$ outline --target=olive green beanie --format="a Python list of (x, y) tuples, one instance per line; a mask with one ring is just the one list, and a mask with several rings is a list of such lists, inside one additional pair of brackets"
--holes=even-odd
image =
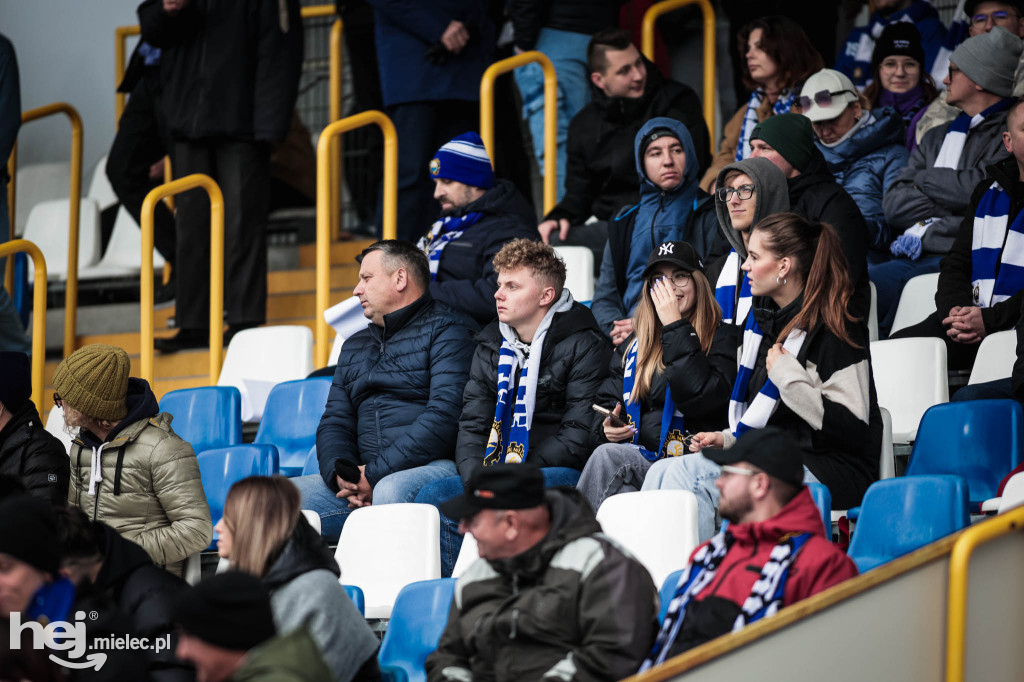
[(53, 386), (58, 395), (73, 408), (92, 418), (113, 421), (123, 419), (127, 413), (126, 397), (130, 366), (128, 354), (121, 348), (103, 344), (91, 344), (75, 351), (58, 365), (53, 378)]
[(803, 172), (807, 169), (816, 151), (814, 141), (814, 133), (809, 119), (801, 114), (788, 113), (771, 116), (757, 124), (750, 137), (751, 142), (760, 139), (773, 148), (798, 171)]

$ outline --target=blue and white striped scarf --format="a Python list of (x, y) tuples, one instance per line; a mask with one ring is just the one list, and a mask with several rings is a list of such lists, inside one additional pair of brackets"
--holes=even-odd
[(952, 52), (965, 40), (969, 37), (970, 19), (965, 13), (966, 0), (959, 0), (954, 10), (951, 22), (947, 31), (946, 37), (936, 56), (931, 72), (933, 79), (940, 89), (944, 88), (943, 81), (948, 72), (949, 62)]
[[(753, 400), (748, 405), (746, 398), (763, 336), (754, 315), (750, 314), (747, 318), (739, 367), (729, 404), (729, 422), (732, 433), (737, 438), (750, 429), (759, 429), (764, 428), (777, 406), (779, 398), (779, 389), (768, 378)], [(783, 345), (784, 349), (794, 355), (798, 355), (806, 336), (805, 331), (797, 329), (791, 332)]]
[[(638, 671), (642, 673), (654, 666), (662, 664), (670, 651), (685, 618), (686, 609), (691, 600), (713, 581), (718, 569), (735, 540), (730, 532), (726, 530), (714, 536), (700, 548), (681, 576), (664, 621), (652, 649)], [(775, 614), (783, 605), (785, 590), (791, 567), (810, 538), (810, 532), (786, 537), (773, 548), (768, 560), (762, 568), (733, 625), (732, 632), (737, 632), (748, 624)]]
[(997, 182), (993, 183), (981, 199), (975, 214), (972, 241), (972, 291), (974, 304), (986, 308), (1009, 298), (1024, 288), (1024, 211), (1020, 211), (1011, 225), (1008, 216), (1011, 204), (1011, 197)]
[(460, 237), (468, 229), (482, 218), (484, 214), (480, 212), (470, 212), (460, 216), (449, 216), (440, 219), (433, 224), (428, 234), (421, 238), (417, 245), (427, 256), (432, 281), (436, 281), (441, 255), (448, 243)]
[[(757, 111), (766, 95), (764, 88), (757, 88), (751, 95), (747, 105), (737, 146), (735, 161), (740, 161), (750, 157), (751, 153), (750, 140), (751, 135), (758, 122)], [(773, 106), (773, 114), (779, 114), (788, 113), (794, 104), (798, 91), (783, 90)]]
[(666, 456), (674, 457), (686, 454), (685, 440), (684, 415), (676, 409), (671, 393), (670, 386), (666, 385), (663, 410), (661, 418), (661, 428), (658, 453), (652, 452), (639, 445), (639, 433), (641, 418), (641, 400), (630, 400), (634, 390), (638, 357), (638, 339), (635, 338), (625, 353), (623, 378), (622, 403), (626, 408), (628, 424), (636, 428), (632, 442), (646, 459), (652, 462)]
[[(740, 270), (741, 261), (737, 252), (733, 249), (729, 254), (716, 283), (715, 298), (721, 308), (724, 323), (739, 325), (744, 322), (749, 312), (752, 302), (752, 297), (749, 280), (745, 272)], [(742, 279), (738, 297), (736, 281), (740, 275)]]

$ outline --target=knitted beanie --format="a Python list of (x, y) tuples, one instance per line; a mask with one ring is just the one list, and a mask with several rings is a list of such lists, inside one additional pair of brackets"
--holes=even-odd
[(494, 174), (488, 154), (479, 135), (474, 132), (467, 132), (454, 138), (439, 149), (429, 166), (431, 179), (448, 179), (481, 189), (491, 189), (495, 183)]
[(128, 354), (122, 348), (101, 344), (91, 344), (75, 351), (58, 365), (53, 378), (54, 389), (71, 407), (94, 419), (115, 420), (123, 419), (127, 413), (126, 397), (130, 366)]
[(814, 135), (810, 120), (802, 114), (788, 113), (769, 117), (755, 126), (750, 138), (751, 142), (758, 139), (762, 140), (774, 149), (795, 168), (802, 172), (806, 169), (815, 154)]
[(920, 32), (913, 23), (902, 21), (896, 21), (887, 25), (876, 42), (872, 56), (872, 68), (875, 72), (883, 60), (890, 56), (909, 56), (920, 64), (921, 69), (925, 69), (925, 53), (922, 45)]
[(56, 576), (59, 571), (62, 553), (56, 518), (52, 505), (44, 500), (23, 494), (11, 497), (0, 504), (0, 553), (9, 555), (39, 570)]
[(640, 147), (640, 159), (644, 157), (647, 149), (655, 140), (667, 137), (678, 140), (678, 134), (670, 128), (666, 127), (657, 127), (652, 130), (641, 140)]
[(226, 571), (206, 579), (194, 586), (178, 592), (174, 612), (174, 621), (186, 632), (213, 646), (236, 651), (246, 651), (275, 636), (276, 632), (269, 594), (259, 579), (251, 575), (237, 571)]
[(0, 401), (8, 411), (13, 412), (18, 410), (29, 401), (31, 394), (31, 385), (30, 364), (28, 356), (23, 353), (14, 351), (0, 351)]
[(1014, 84), (1014, 74), (1023, 48), (1021, 39), (998, 25), (989, 32), (968, 38), (957, 47), (950, 56), (950, 62), (960, 69), (970, 80), (990, 93), (1003, 97), (1008, 97), (1012, 95)]

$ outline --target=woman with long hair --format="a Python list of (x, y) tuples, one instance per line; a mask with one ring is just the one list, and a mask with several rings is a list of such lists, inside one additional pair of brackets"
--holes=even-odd
[(714, 188), (718, 173), (726, 164), (745, 159), (751, 155), (750, 136), (756, 124), (771, 116), (789, 112), (794, 106), (803, 83), (810, 75), (824, 68), (823, 59), (810, 42), (800, 25), (791, 19), (781, 16), (768, 16), (750, 22), (741, 29), (738, 40), (744, 84), (751, 90), (750, 98), (725, 125), (720, 148), (700, 184), (701, 188), (710, 193)]
[(728, 398), (735, 372), (737, 337), (735, 327), (722, 324), (721, 312), (696, 250), (687, 242), (666, 242), (654, 248), (644, 272), (643, 291), (632, 318), (634, 333), (620, 345), (610, 364), (609, 376), (604, 382), (595, 403), (613, 411), (609, 417), (595, 416), (594, 430), (602, 443), (587, 462), (577, 487), (595, 510), (606, 497), (622, 492), (639, 490), (648, 469), (658, 459), (685, 454), (688, 431), (724, 427)]
[[(746, 433), (770, 425), (782, 427), (795, 436), (812, 456), (805, 460), (805, 481), (819, 481), (830, 489), (834, 508), (843, 509), (858, 505), (866, 489), (877, 478), (882, 426), (873, 383), (868, 346), (862, 325), (847, 312), (852, 288), (838, 236), (830, 225), (808, 221), (794, 213), (778, 213), (761, 221), (753, 227), (743, 268), (749, 278), (753, 300), (742, 343), (740, 364), (729, 405), (729, 429), (696, 433), (689, 448), (696, 453), (705, 447), (729, 448)], [(721, 469), (699, 454), (653, 465), (642, 489), (673, 488), (691, 490), (697, 495), (699, 532), (702, 541), (713, 535), (719, 496), (714, 483)]]
[(218, 554), (229, 561), (231, 569), (245, 572), (260, 578), (271, 594), (271, 604), (278, 634), (286, 634), (305, 625), (321, 651), (324, 660), (339, 682), (380, 680), (380, 673), (376, 658), (377, 639), (339, 582), (340, 571), (335, 560), (317, 532), (307, 523), (300, 510), (301, 496), (295, 485), (282, 475), (268, 477), (255, 476), (243, 479), (232, 486), (225, 501), (224, 513), (214, 529), (219, 533)]

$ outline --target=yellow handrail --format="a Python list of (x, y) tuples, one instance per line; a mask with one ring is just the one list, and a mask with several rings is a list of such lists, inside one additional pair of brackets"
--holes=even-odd
[(141, 377), (153, 385), (154, 327), (154, 270), (153, 261), (154, 239), (154, 213), (157, 202), (168, 196), (175, 195), (191, 189), (202, 188), (208, 193), (210, 202), (210, 246), (209, 367), (210, 384), (215, 385), (219, 376), (222, 359), (223, 331), (224, 251), (224, 205), (221, 190), (213, 179), (203, 174), (192, 174), (154, 188), (148, 193), (144, 200), (141, 211), (141, 262), (140, 305), (141, 314), (140, 343)]
[(552, 63), (548, 57), (537, 51), (528, 51), (496, 62), (486, 69), (480, 82), (480, 132), (486, 151), (494, 162), (494, 83), (498, 76), (530, 63), (538, 63), (544, 71), (544, 160), (543, 183), (543, 210), (545, 214), (554, 208), (557, 197), (557, 76)]
[(1024, 505), (979, 523), (962, 532), (951, 552), (949, 568), (949, 585), (947, 619), (946, 666), (946, 682), (963, 682), (964, 676), (969, 565), (972, 554), (980, 546), (998, 537), (1024, 528)]
[[(75, 349), (76, 340), (78, 284), (79, 217), (80, 213), (82, 175), (83, 129), (81, 118), (75, 108), (67, 103), (57, 102), (30, 110), (22, 113), (22, 124), (57, 114), (65, 114), (70, 120), (72, 134), (71, 139), (68, 250), (67, 276), (65, 294), (65, 317), (63, 351), (65, 356), (70, 355)], [(11, 171), (12, 179), (16, 174), (16, 166)], [(11, 215), (12, 226), (15, 218), (12, 210)]]
[(317, 149), (317, 208), (316, 212), (317, 228), (316, 253), (316, 312), (314, 362), (317, 367), (326, 366), (329, 354), (328, 341), (328, 327), (321, 314), (329, 307), (330, 283), (330, 236), (331, 214), (337, 211), (336, 196), (330, 189), (335, 178), (331, 162), (332, 140), (343, 133), (369, 125), (380, 126), (384, 140), (383, 239), (395, 239), (397, 235), (397, 189), (398, 139), (393, 123), (385, 114), (379, 111), (367, 111), (334, 122), (325, 127), (319, 137)]
[[(15, 205), (16, 193), (17, 144), (15, 140), (7, 166), (9, 178), (9, 182), (7, 190), (8, 194), (9, 240), (15, 240), (15, 225), (16, 207)], [(8, 267), (5, 272), (4, 282), (3, 285), (11, 296), (14, 290), (14, 276), (13, 267)]]
[(716, 49), (715, 16), (714, 11), (709, 0), (665, 0), (654, 4), (645, 12), (642, 23), (642, 52), (652, 62), (655, 57), (655, 22), (662, 14), (694, 4), (699, 5), (703, 18), (703, 101), (704, 115), (711, 139), (714, 140), (715, 122), (715, 101)]
[(9, 256), (19, 252), (27, 252), (33, 260), (34, 268), (32, 353), (32, 368), (31, 372), (32, 388), (32, 399), (39, 413), (42, 414), (43, 404), (43, 396), (45, 352), (46, 300), (47, 272), (45, 259), (40, 249), (32, 242), (21, 238), (0, 244), (0, 258)]
[[(329, 75), (329, 118), (331, 123), (341, 119), (342, 85), (343, 24), (340, 18), (334, 22), (330, 33), (329, 50), (330, 54)], [(331, 234), (334, 239), (339, 238), (341, 230), (340, 210), (341, 204), (340, 194), (343, 181), (344, 169), (341, 161), (342, 153), (342, 142), (340, 136), (332, 140), (331, 165), (337, 172), (337, 179), (331, 186), (333, 210), (331, 214)]]

